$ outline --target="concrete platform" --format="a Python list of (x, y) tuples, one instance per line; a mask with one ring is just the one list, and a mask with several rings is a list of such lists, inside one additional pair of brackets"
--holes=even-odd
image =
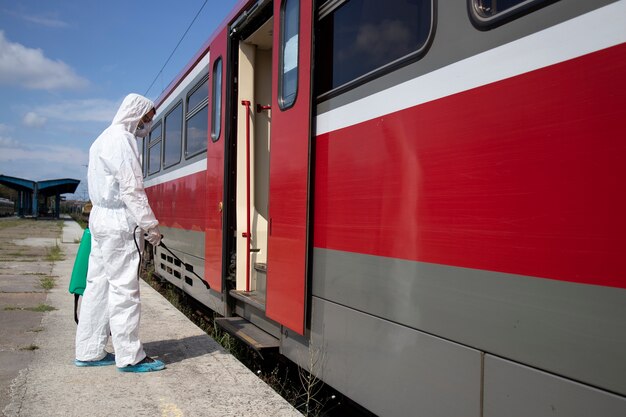
[(166, 363), (166, 370), (147, 374), (130, 374), (118, 372), (114, 366), (95, 368), (78, 368), (74, 366), (74, 339), (76, 326), (73, 320), (73, 296), (68, 293), (69, 279), (82, 230), (75, 222), (66, 220), (61, 244), (66, 260), (54, 262), (51, 274), (57, 277), (57, 286), (48, 293), (46, 303), (58, 309), (43, 314), (41, 329), (36, 334), (34, 343), (38, 346), (28, 367), (21, 370), (11, 384), (10, 401), (3, 411), (8, 416), (147, 416), (302, 416), (293, 407), (218, 344), (167, 302), (163, 297), (142, 281), (141, 286), (142, 308), (141, 337), (148, 355), (161, 359)]

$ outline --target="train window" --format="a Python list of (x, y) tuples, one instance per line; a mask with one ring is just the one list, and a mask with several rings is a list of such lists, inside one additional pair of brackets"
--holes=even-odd
[(279, 83), (279, 104), (281, 109), (284, 110), (290, 107), (294, 104), (296, 98), (298, 86), (298, 61), (299, 27), (299, 0), (287, 0), (282, 4), (281, 15), (281, 46), (280, 65), (281, 69)]
[(542, 3), (546, 4), (549, 0), (469, 0), (471, 13), (474, 22), (480, 27), (485, 27), (492, 28), (511, 19), (522, 15), (532, 10)]
[(162, 125), (160, 121), (152, 128), (149, 136), (148, 145), (147, 159), (148, 167), (148, 175), (153, 174), (161, 170), (161, 147)]
[(194, 155), (207, 149), (208, 125), (208, 107), (205, 105), (188, 119), (186, 123), (186, 139), (187, 137), (185, 153), (186, 157)]
[(221, 128), (221, 106), (222, 84), (222, 59), (218, 57), (213, 67), (212, 98), (212, 105), (211, 122), (212, 126), (211, 131), (211, 136), (214, 143), (219, 139)]
[(166, 115), (164, 121), (164, 136), (163, 140), (164, 152), (164, 167), (168, 167), (180, 162), (181, 157), (182, 139), (182, 126), (183, 110), (182, 101), (177, 104), (175, 108)]
[(425, 48), (433, 26), (433, 9), (432, 0), (362, 0), (336, 1), (330, 0), (320, 5), (318, 28), (316, 32), (316, 62), (323, 65), (316, 65), (316, 85), (320, 96), (339, 87), (347, 88), (370, 76), (379, 75), (399, 64), (417, 58)]
[(188, 96), (187, 103), (187, 107), (188, 111), (185, 129), (186, 133), (185, 154), (186, 158), (206, 150), (207, 146), (208, 128), (208, 110), (207, 106), (208, 100), (208, 78), (205, 78), (193, 92)]
[(159, 120), (152, 128), (150, 132), (149, 139), (149, 143), (152, 144), (152, 142), (159, 141), (161, 140), (162, 132), (162, 126), (160, 121)]
[(205, 105), (208, 98), (208, 76), (188, 95), (187, 102), (187, 111), (192, 112), (200, 105)]

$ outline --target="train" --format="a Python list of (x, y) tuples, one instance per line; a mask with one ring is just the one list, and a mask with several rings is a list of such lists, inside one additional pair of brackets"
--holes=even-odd
[(240, 335), (259, 349), (274, 349), (372, 413), (381, 416), (626, 416), (626, 271), (624, 264), (626, 221), (626, 145), (623, 122), (626, 118), (626, 0), (386, 0), (241, 0), (155, 102), (157, 111), (149, 137), (140, 140), (146, 192), (171, 254), (161, 247), (152, 248), (156, 274), (218, 314), (217, 324)]
[(0, 198), (0, 217), (11, 216), (15, 215), (15, 205), (13, 201), (9, 199), (5, 198)]

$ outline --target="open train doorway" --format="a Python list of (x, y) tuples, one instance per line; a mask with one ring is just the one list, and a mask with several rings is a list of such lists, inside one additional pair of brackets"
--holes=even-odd
[(267, 276), (267, 253), (268, 241), (270, 158), (271, 146), (270, 140), (272, 113), (271, 105), (272, 95), (272, 66), (273, 20), (270, 3), (244, 26), (235, 29), (239, 31), (237, 47), (233, 49), (237, 55), (237, 89), (236, 170), (235, 192), (236, 210), (236, 232), (235, 236), (236, 262), (236, 275), (235, 290), (230, 294), (264, 311), (266, 302)]
[(305, 1), (303, 8), (298, 0), (258, 0), (231, 25), (229, 46), (233, 92), (230, 108), (234, 119), (230, 150), (229, 187), (230, 227), (233, 232), (229, 246), (235, 254), (234, 271), (228, 303), (234, 316), (242, 317), (276, 337), (281, 333), (281, 326), (304, 336), (307, 306), (306, 301), (309, 240), (309, 190), (311, 147), (311, 59), (313, 3)]

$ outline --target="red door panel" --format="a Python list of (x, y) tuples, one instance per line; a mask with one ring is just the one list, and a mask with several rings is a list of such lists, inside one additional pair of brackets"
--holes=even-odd
[[(226, 28), (214, 38), (210, 48), (209, 102), (208, 104), (209, 130), (207, 150), (207, 202), (206, 206), (207, 214), (205, 240), (205, 278), (213, 290), (221, 293), (222, 287), (222, 257), (223, 209), (224, 161), (225, 142), (224, 113), (225, 92), (226, 56), (227, 41)], [(220, 59), (222, 60), (221, 85), (221, 119), (219, 135), (215, 141), (211, 136), (213, 129), (212, 117), (213, 107), (214, 65)]]
[[(274, 21), (272, 117), (271, 135), (269, 208), (270, 226), (268, 243), (266, 315), (298, 333), (304, 334), (307, 257), (307, 232), (311, 108), (311, 61), (312, 1), (299, 0), (299, 14), (297, 48), (297, 92), (292, 107), (281, 109), (279, 103), (282, 58), (283, 18), (281, 11), (286, 3), (291, 7), (297, 0), (276, 0), (274, 4)], [(290, 61), (286, 66), (292, 65), (295, 49), (289, 49), (288, 54)], [(286, 49), (295, 47), (291, 42)]]

